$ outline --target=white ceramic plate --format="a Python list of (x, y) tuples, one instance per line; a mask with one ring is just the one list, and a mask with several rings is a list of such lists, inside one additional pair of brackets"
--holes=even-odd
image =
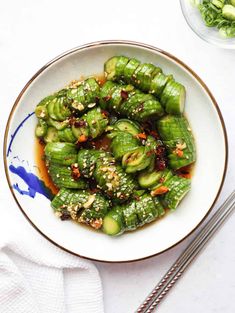
[[(226, 170), (227, 160), (227, 141), (226, 132), (221, 114), (215, 100), (201, 79), (187, 66), (170, 54), (153, 47), (138, 43), (119, 41), (108, 41), (89, 44), (67, 52), (48, 63), (28, 82), (16, 100), (9, 118), (5, 136), (4, 153), (6, 174), (11, 191), (20, 209), (38, 231), (55, 244), (68, 251), (77, 255), (96, 260), (112, 262), (122, 262), (143, 259), (160, 253), (174, 246), (190, 234), (200, 223), (208, 213), (218, 196), (222, 186)], [(139, 59), (144, 62), (151, 62), (161, 67), (165, 73), (172, 73), (177, 81), (185, 85), (187, 91), (186, 112), (195, 137), (197, 148), (197, 160), (192, 181), (192, 189), (176, 210), (162, 219), (134, 232), (113, 238), (101, 233), (93, 231), (88, 227), (81, 226), (69, 221), (61, 222), (53, 213), (48, 199), (39, 193), (34, 194), (32, 188), (28, 189), (29, 182), (35, 185), (35, 175), (39, 175), (35, 163), (35, 146), (34, 131), (37, 119), (33, 113), (36, 104), (44, 97), (63, 87), (72, 80), (85, 76), (102, 73), (104, 63), (109, 57), (120, 54)], [(25, 171), (33, 175), (25, 177), (26, 182), (20, 177)]]

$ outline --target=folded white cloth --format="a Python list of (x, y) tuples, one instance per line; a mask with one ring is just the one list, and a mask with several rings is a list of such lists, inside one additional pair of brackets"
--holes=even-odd
[(91, 262), (69, 254), (61, 250), (50, 243), (29, 227), (25, 227), (24, 232), (12, 233), (12, 238), (3, 243), (0, 238), (0, 312), (3, 313), (85, 313), (99, 313), (103, 312), (103, 299), (101, 282), (98, 271)]

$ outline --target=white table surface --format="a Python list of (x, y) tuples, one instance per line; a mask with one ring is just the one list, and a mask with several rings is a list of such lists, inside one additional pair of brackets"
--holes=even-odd
[[(163, 49), (173, 54), (182, 60), (194, 70), (206, 83), (214, 95), (219, 104), (226, 123), (229, 138), (230, 156), (227, 177), (221, 194), (215, 208), (220, 204), (234, 187), (235, 173), (234, 153), (235, 141), (235, 51), (224, 50), (210, 45), (202, 41), (189, 29), (182, 15), (179, 2), (175, 0), (168, 1), (148, 0), (140, 2), (131, 0), (107, 1), (75, 1), (71, 0), (63, 1), (54, 1), (13, 0), (11, 1), (0, 1), (0, 80), (1, 84), (0, 99), (0, 117), (1, 143), (7, 118), (15, 99), (24, 85), (35, 72), (48, 61), (62, 52), (73, 47), (90, 42), (105, 39), (123, 39), (143, 42)], [(235, 312), (235, 303), (234, 299), (235, 289), (235, 233), (234, 229), (235, 213), (186, 272), (172, 291), (159, 307), (159, 312), (164, 313), (188, 312), (195, 313), (199, 311), (209, 313), (219, 312), (228, 313)], [(143, 261), (126, 264), (114, 264), (96, 263), (101, 275), (104, 291), (105, 310), (112, 313), (133, 312), (177, 257), (186, 245), (188, 241), (184, 242), (162, 255)], [(10, 225), (14, 227), (23, 227), (27, 221), (22, 215), (14, 202), (8, 189), (4, 173), (1, 153), (1, 177), (0, 200), (1, 215), (0, 222), (0, 236), (6, 236)], [(32, 227), (32, 236), (36, 233)], [(194, 233), (189, 240), (193, 238)]]

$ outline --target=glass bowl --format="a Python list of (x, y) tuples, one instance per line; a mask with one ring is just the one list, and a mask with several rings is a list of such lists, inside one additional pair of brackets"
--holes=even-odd
[(218, 29), (214, 27), (210, 27), (206, 26), (195, 3), (199, 3), (202, 1), (198, 0), (180, 0), (180, 1), (182, 12), (184, 16), (187, 23), (190, 27), (199, 37), (207, 42), (226, 49), (235, 49), (235, 38), (224, 38), (219, 34), (219, 30)]

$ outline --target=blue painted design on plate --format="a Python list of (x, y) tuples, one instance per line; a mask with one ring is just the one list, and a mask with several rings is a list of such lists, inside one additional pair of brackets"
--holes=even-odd
[(30, 113), (26, 116), (26, 117), (18, 126), (14, 132), (11, 136), (11, 138), (7, 151), (7, 156), (8, 158), (10, 151), (11, 153), (11, 147), (14, 139), (19, 130), (28, 119), (34, 114), (36, 113), (34, 112)]
[(28, 186), (28, 190), (22, 190), (19, 186), (18, 184), (13, 184), (13, 188), (23, 195), (27, 195), (33, 198), (35, 197), (36, 193), (42, 194), (42, 195), (51, 200), (53, 197), (53, 195), (50, 189), (45, 185), (43, 181), (39, 179), (36, 175), (30, 172), (27, 172), (24, 167), (20, 166), (16, 167), (13, 165), (9, 165), (9, 170), (13, 173), (19, 176)]

